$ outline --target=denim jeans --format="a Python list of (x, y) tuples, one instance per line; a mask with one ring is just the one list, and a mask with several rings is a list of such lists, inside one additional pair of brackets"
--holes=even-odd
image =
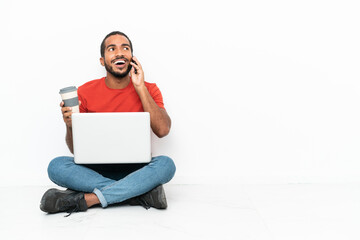
[(78, 191), (90, 193), (95, 193), (100, 201), (102, 207), (106, 207), (110, 204), (119, 203), (131, 198), (145, 193), (161, 184), (169, 182), (174, 176), (176, 169), (174, 162), (171, 158), (164, 156), (153, 157), (150, 163), (136, 164), (92, 164), (86, 165), (74, 164), (74, 157), (62, 156), (54, 159), (49, 163), (48, 170), (49, 178), (56, 184), (60, 186)]

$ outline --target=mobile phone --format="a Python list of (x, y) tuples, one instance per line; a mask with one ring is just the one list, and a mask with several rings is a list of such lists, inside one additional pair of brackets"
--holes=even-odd
[[(131, 58), (131, 62), (137, 65), (135, 61), (132, 59)], [(137, 70), (135, 68), (134, 71), (135, 69), (135, 74), (137, 74)]]

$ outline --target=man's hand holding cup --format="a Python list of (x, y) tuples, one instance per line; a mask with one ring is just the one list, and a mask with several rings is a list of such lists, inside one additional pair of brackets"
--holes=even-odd
[(71, 118), (72, 113), (79, 113), (79, 105), (81, 104), (78, 99), (77, 90), (78, 89), (74, 86), (73, 86), (65, 88), (59, 90), (63, 101), (60, 104), (61, 110), (63, 115), (63, 119), (67, 126), (67, 127), (71, 128), (72, 127), (72, 123)]

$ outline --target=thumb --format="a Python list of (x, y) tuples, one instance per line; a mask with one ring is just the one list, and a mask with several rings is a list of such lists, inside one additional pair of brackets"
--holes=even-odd
[(133, 66), (130, 71), (130, 77), (133, 77), (135, 75), (135, 71)]

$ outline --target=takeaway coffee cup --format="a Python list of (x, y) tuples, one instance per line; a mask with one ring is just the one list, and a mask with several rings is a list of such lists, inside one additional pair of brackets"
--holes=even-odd
[(67, 107), (72, 107), (72, 112), (75, 113), (79, 113), (79, 104), (77, 92), (77, 88), (75, 86), (72, 86), (68, 87), (60, 89), (60, 92), (59, 92), (64, 103), (64, 106)]

